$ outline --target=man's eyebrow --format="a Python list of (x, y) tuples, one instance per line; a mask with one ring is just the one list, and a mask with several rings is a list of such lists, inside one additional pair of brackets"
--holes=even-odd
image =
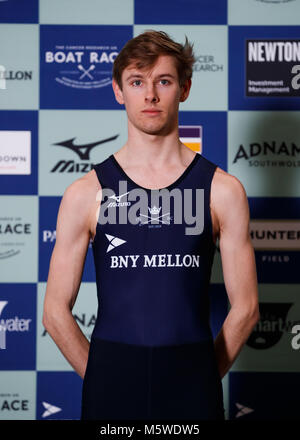
[(165, 77), (169, 77), (173, 79), (176, 79), (174, 75), (167, 73), (165, 74), (161, 74), (156, 77), (158, 78)]
[[(125, 78), (125, 81), (129, 81), (133, 79), (134, 78), (139, 78), (137, 79), (143, 78), (143, 75), (138, 73), (134, 73)], [(155, 77), (156, 78), (168, 77), (174, 79), (176, 79), (174, 75), (167, 73), (163, 74), (161, 74)]]
[(143, 75), (137, 73), (129, 75), (126, 79), (125, 77), (125, 80), (128, 81), (134, 78), (142, 78), (143, 76)]

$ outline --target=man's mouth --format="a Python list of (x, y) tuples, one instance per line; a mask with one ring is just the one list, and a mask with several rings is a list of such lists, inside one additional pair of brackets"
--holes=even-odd
[(143, 113), (152, 114), (157, 114), (161, 112), (161, 110), (155, 109), (146, 109), (142, 111)]

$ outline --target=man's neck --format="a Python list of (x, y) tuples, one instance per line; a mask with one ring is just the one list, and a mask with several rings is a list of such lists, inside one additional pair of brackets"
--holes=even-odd
[(170, 161), (175, 162), (180, 162), (185, 159), (183, 157), (186, 153), (187, 147), (183, 146), (179, 139), (178, 126), (175, 129), (166, 135), (156, 135), (145, 133), (134, 128), (128, 128), (128, 139), (126, 144), (114, 155), (125, 163), (136, 166), (147, 166), (147, 165), (159, 168)]

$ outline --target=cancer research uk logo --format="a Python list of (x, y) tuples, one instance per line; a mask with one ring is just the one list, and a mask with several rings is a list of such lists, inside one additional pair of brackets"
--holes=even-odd
[(123, 45), (132, 37), (132, 30), (130, 26), (70, 26), (56, 25), (52, 26), (42, 25), (40, 38), (41, 52), (41, 108), (119, 108), (119, 104), (115, 102), (111, 88), (113, 63)]
[(246, 65), (246, 96), (253, 97), (268, 97), (272, 96), (295, 97), (300, 97), (300, 40), (277, 40), (246, 40), (246, 47), (247, 58)]

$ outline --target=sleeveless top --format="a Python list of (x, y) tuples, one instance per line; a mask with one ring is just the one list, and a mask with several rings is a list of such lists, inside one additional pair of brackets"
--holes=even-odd
[[(211, 182), (217, 165), (207, 159), (197, 152), (192, 161), (179, 178), (163, 190), (145, 189), (134, 182), (125, 172), (116, 159), (113, 154), (100, 163), (93, 165), (102, 189), (102, 198), (96, 231), (92, 244), (96, 276), (98, 303), (98, 312), (92, 336), (107, 340), (146, 346), (156, 346), (189, 343), (213, 339), (210, 323), (210, 304), (208, 291), (212, 265), (216, 247), (213, 241), (210, 207), (210, 196)], [(177, 194), (181, 194), (182, 202), (175, 202), (175, 197), (170, 197), (170, 204), (164, 209), (162, 197), (152, 203), (151, 197), (164, 192), (169, 194), (175, 189)], [(141, 208), (136, 210), (131, 216), (122, 220), (121, 211), (128, 213), (135, 208), (141, 192), (148, 197)], [(196, 224), (200, 225), (194, 234), (186, 234), (187, 228), (195, 228)], [(185, 211), (194, 217), (193, 222), (186, 220)], [(179, 211), (184, 213), (180, 222), (176, 220)], [(101, 220), (101, 215), (114, 220), (106, 221)]]

